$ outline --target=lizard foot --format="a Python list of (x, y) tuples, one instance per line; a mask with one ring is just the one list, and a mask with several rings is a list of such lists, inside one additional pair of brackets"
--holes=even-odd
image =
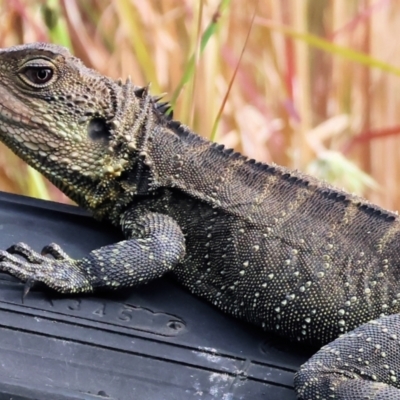
[[(44, 247), (41, 253), (36, 252), (30, 247), (24, 243), (17, 243), (9, 248), (5, 251), (0, 251), (0, 271), (6, 272), (25, 282), (24, 297), (35, 282), (41, 282), (51, 288), (63, 293), (93, 292), (93, 288), (88, 278), (82, 269), (81, 261), (70, 258), (58, 245), (52, 244)], [(46, 257), (47, 254), (54, 258)]]

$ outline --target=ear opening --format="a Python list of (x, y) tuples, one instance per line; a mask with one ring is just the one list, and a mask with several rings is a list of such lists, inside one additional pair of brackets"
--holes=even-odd
[(88, 136), (92, 141), (99, 142), (106, 144), (110, 143), (111, 137), (111, 133), (110, 128), (108, 124), (105, 120), (106, 119), (99, 117), (97, 117), (92, 119), (89, 123), (88, 128)]

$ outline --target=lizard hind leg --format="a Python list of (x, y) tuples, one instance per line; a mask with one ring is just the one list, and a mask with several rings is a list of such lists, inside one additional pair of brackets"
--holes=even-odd
[(399, 368), (400, 360), (400, 343), (398, 338), (400, 327), (400, 314), (393, 314), (369, 322), (342, 336), (325, 346), (301, 367), (295, 378), (295, 386), (299, 400), (314, 399), (361, 400), (369, 399), (374, 400), (400, 400), (400, 392)]

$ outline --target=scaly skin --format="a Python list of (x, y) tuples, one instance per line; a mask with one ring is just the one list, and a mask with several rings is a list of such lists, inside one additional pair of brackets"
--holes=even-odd
[(169, 272), (192, 292), (208, 300), (223, 311), (295, 340), (317, 344), (325, 344), (343, 334), (304, 365), (295, 378), (296, 389), (300, 399), (399, 399), (400, 350), (397, 335), (400, 329), (400, 223), (397, 215), (370, 204), (365, 200), (338, 190), (309, 176), (277, 166), (258, 163), (199, 137), (187, 128), (164, 115), (167, 106), (148, 94), (147, 88), (136, 87), (129, 80), (124, 84), (105, 77), (86, 67), (66, 50), (55, 45), (32, 44), (0, 50), (0, 140), (98, 219), (109, 221), (122, 230), (127, 240), (93, 251), (83, 259), (73, 260), (54, 244), (45, 247), (40, 255), (21, 242), (0, 254), (0, 270), (6, 271), (26, 282), (28, 289), (36, 280), (64, 293), (89, 293), (99, 288), (135, 287)]

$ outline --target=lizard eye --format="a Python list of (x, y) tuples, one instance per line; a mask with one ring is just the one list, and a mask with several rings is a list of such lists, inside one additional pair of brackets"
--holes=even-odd
[(33, 84), (37, 85), (41, 85), (46, 83), (50, 81), (52, 79), (53, 75), (53, 71), (49, 68), (45, 67), (41, 67), (37, 68), (29, 67), (31, 68), (28, 68), (23, 72), (26, 78), (30, 80)]
[(55, 73), (54, 68), (49, 62), (44, 62), (41, 60), (32, 60), (24, 65), (18, 72), (18, 75), (23, 82), (28, 85), (35, 88), (42, 88), (46, 87), (52, 83), (55, 77)]

